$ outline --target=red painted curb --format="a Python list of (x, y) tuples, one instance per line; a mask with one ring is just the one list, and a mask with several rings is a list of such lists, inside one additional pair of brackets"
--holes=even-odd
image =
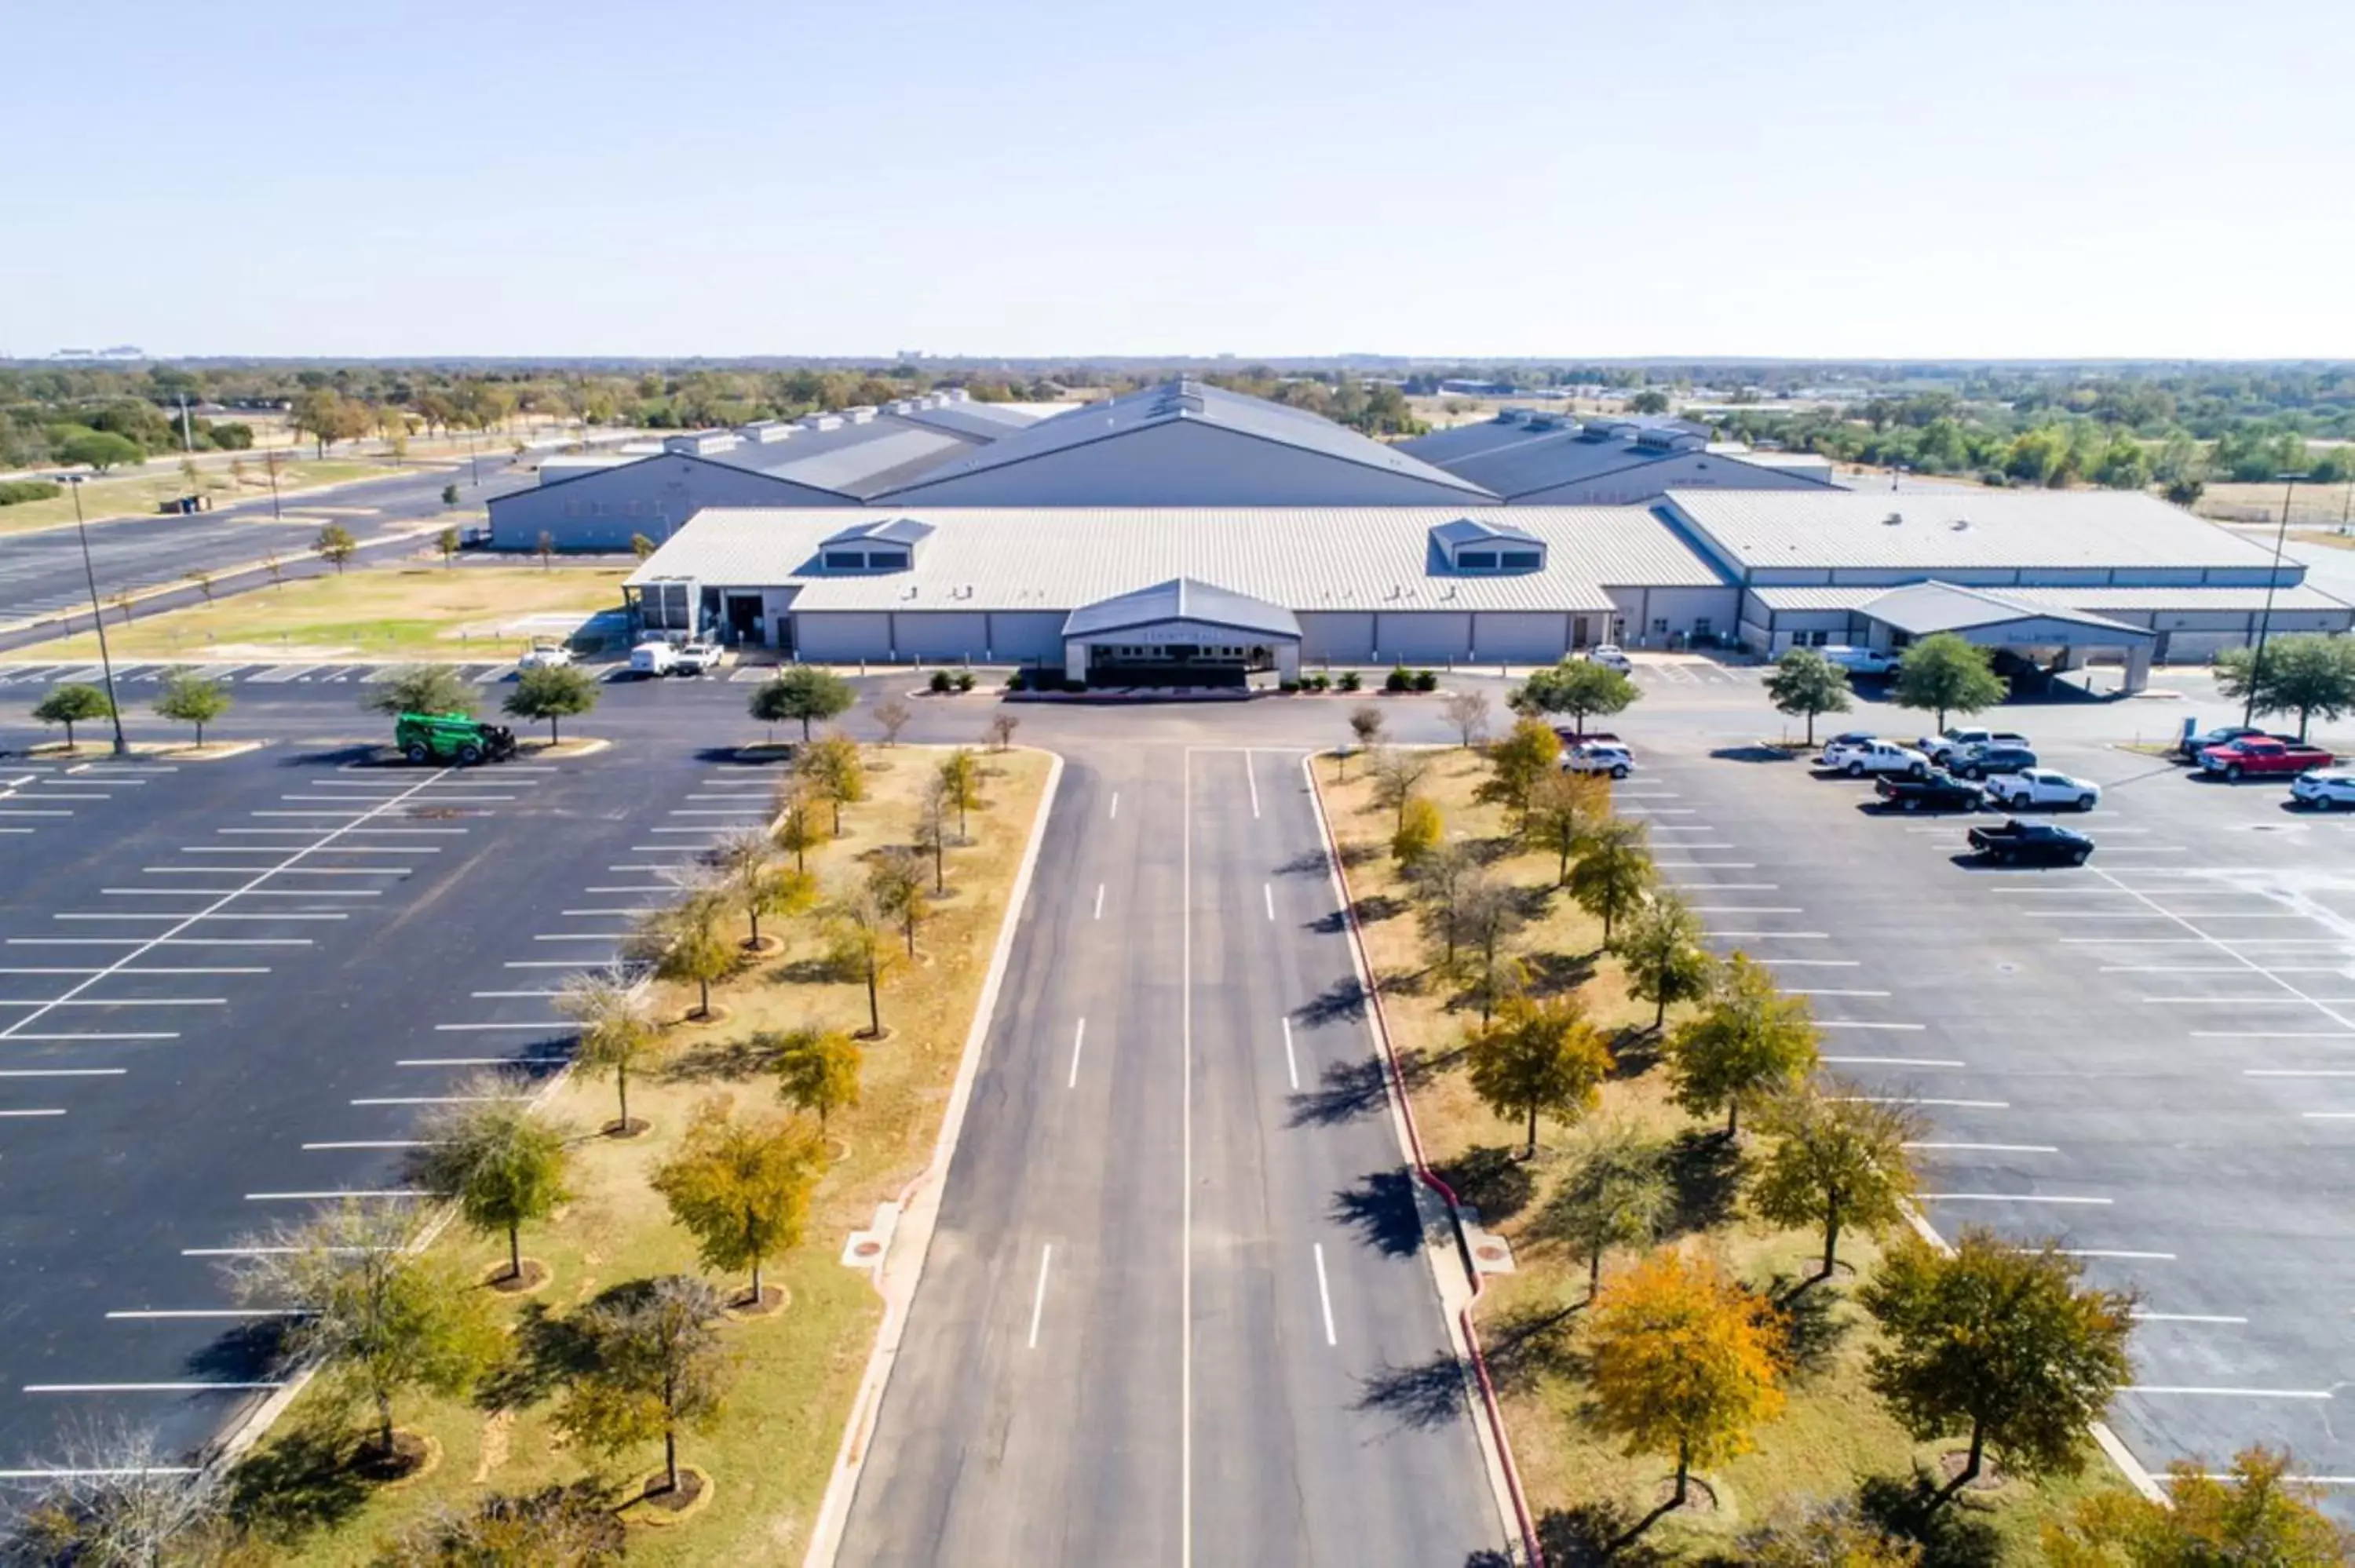
[[(1379, 977), (1372, 964), (1355, 910), (1355, 899), (1336, 833), (1331, 824), (1312, 755), (1305, 766), (1318, 803), (1318, 821), (1344, 899), (1344, 915), (1373, 1006), (1375, 1025), (1405, 1123), (1416, 1175), (1445, 1202), (1476, 1304), (1486, 1287), (1472, 1256), (1456, 1194), (1427, 1164), (1412, 1104), (1383, 1008)], [(1469, 1304), (1459, 1313), (1458, 1320), (1467, 1345), (1493, 1436), (1499, 1453), (1528, 1560), (1533, 1568), (1543, 1568), (1543, 1557)]]

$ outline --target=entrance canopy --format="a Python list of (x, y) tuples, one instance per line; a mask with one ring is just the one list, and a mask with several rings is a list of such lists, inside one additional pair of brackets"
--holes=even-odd
[(1250, 670), (1273, 668), (1284, 680), (1297, 679), (1301, 632), (1297, 618), (1285, 607), (1192, 578), (1180, 577), (1083, 606), (1069, 613), (1063, 630), (1067, 678), (1082, 681), (1097, 680), (1098, 673), (1117, 668), (1123, 680), (1136, 684), (1157, 680), (1240, 682)]
[[(2082, 652), (2097, 649), (2120, 651), (2126, 663), (2126, 692), (2139, 691), (2147, 681), (2156, 631), (2096, 614), (2008, 596), (2000, 592), (1931, 580), (1892, 588), (1857, 605), (1856, 613), (1905, 640), (1949, 632), (1977, 645), (2018, 651), (2053, 651), (2059, 654), (2057, 669), (2079, 663)], [(1876, 645), (1891, 640), (1883, 635), (1874, 636)]]

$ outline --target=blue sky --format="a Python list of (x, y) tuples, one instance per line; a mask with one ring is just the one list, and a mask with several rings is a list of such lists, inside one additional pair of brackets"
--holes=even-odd
[(2228, 8), (2161, 0), (1780, 0), (1774, 4), (1022, 4), (444, 5), (84, 4), (13, 8), (0, 140), (14, 154), (0, 270), (0, 354), (133, 342), (160, 354), (1234, 354), (2355, 356), (2355, 126), (2347, 92), (2355, 6), (2331, 0)]

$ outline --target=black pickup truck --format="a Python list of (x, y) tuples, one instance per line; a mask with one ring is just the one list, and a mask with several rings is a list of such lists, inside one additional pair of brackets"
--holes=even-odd
[(1886, 805), (1903, 811), (1975, 811), (1984, 806), (1984, 789), (1942, 771), (1934, 771), (1920, 779), (1880, 778), (1875, 791)]

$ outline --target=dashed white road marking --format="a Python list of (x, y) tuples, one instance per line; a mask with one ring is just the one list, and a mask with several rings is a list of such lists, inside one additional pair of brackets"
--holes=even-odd
[(1028, 1333), (1028, 1348), (1035, 1350), (1038, 1344), (1043, 1312), (1044, 1298), (1051, 1258), (1051, 1244), (1042, 1245), (1042, 1253)]
[(1082, 1017), (1078, 1020), (1075, 1031), (1071, 1059), (1067, 1083), (1067, 1088), (1075, 1088), (1083, 1044), (1086, 1020)]
[(1289, 1018), (1285, 1017), (1281, 1021), (1288, 1077), (1291, 1089), (1296, 1092), (1299, 1088), (1299, 1082), (1293, 1032)]
[(1326, 1338), (1329, 1347), (1337, 1343), (1327, 1277), (1321, 1244), (1314, 1244), (1314, 1257)]

